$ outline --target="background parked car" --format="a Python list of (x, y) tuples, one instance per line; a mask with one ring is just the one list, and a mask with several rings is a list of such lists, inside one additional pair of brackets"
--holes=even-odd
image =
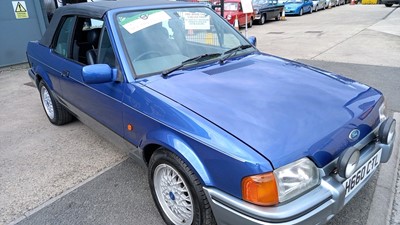
[(332, 7), (331, 2), (331, 0), (326, 0), (325, 2), (326, 8), (328, 8)]
[[(246, 25), (246, 15), (243, 11), (242, 7), (241, 0), (226, 0), (228, 1), (224, 1), (224, 17), (230, 24), (234, 25), (236, 17), (238, 18), (238, 23), (240, 27), (242, 27)], [(254, 18), (254, 13), (247, 13), (247, 21), (248, 27), (252, 27), (253, 22)], [(216, 8), (215, 11), (219, 13), (220, 13), (220, 8)], [(221, 3), (216, 3), (217, 6)]]
[(256, 22), (261, 25), (265, 23), (266, 21), (271, 19), (280, 20), (281, 14), (284, 8), (284, 4), (279, 4), (277, 0), (253, 0), (253, 4), (255, 19)]
[(327, 7), (326, 2), (326, 0), (313, 0), (313, 11), (317, 12), (317, 11), (321, 9), (325, 9)]
[(342, 5), (346, 4), (346, 0), (337, 0), (337, 5)]
[(313, 4), (312, 0), (289, 0), (285, 2), (285, 13), (288, 15), (297, 15), (301, 16), (305, 13), (312, 13), (313, 9)]
[(390, 7), (394, 5), (392, 4), (400, 4), (400, 0), (381, 0), (382, 4), (385, 4), (386, 7)]

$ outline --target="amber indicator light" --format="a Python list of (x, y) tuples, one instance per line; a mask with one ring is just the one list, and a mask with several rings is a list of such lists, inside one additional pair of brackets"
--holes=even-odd
[(274, 176), (272, 172), (263, 174), (247, 177), (242, 180), (242, 194), (244, 200), (258, 205), (265, 206), (275, 205), (279, 203), (278, 192)]
[(128, 124), (127, 126), (127, 130), (130, 131), (134, 130), (133, 129), (133, 125), (132, 124)]

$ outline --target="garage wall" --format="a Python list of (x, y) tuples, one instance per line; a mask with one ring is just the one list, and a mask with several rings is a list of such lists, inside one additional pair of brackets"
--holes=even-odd
[[(32, 40), (36, 40), (40, 39), (46, 28), (46, 24), (48, 24), (47, 17), (43, 11), (43, 5), (42, 1), (32, 0), (20, 1), (0, 0), (0, 67), (12, 65), (26, 62), (26, 47), (28, 42)], [(13, 7), (13, 1), (16, 6), (18, 2), (25, 7)], [(17, 16), (15, 12), (17, 8), (18, 14)], [(27, 14), (24, 13), (24, 8), (27, 12)], [(15, 17), (21, 18), (19, 20)], [(24, 17), (28, 16), (28, 18)]]

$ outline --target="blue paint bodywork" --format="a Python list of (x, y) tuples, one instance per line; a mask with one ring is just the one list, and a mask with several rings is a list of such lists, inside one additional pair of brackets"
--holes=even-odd
[[(337, 157), (345, 149), (355, 144), (348, 137), (349, 132), (357, 127), (361, 131), (360, 140), (379, 124), (378, 108), (383, 99), (381, 93), (374, 89), (343, 77), (295, 62), (257, 52), (232, 58), (221, 64), (216, 62), (175, 71), (167, 77), (157, 75), (136, 79), (119, 38), (117, 27), (113, 20), (108, 20), (123, 10), (110, 10), (105, 17), (105, 25), (110, 34), (111, 43), (119, 64), (123, 81), (97, 84), (86, 84), (82, 78), (82, 65), (61, 57), (45, 46), (32, 41), (28, 46), (28, 54), (35, 80), (43, 79), (60, 101), (66, 105), (70, 104), (97, 121), (136, 147), (143, 149), (152, 144), (163, 146), (181, 157), (195, 172), (205, 186), (214, 187), (241, 199), (241, 180), (246, 176), (268, 172), (304, 157), (310, 157), (318, 167), (323, 167)], [(134, 130), (129, 132), (126, 128), (127, 124), (133, 124)], [(68, 78), (60, 75), (66, 70), (70, 71)]]
[(303, 14), (306, 13), (311, 13), (313, 5), (312, 1), (311, 0), (307, 1), (308, 0), (303, 0), (300, 2), (285, 2), (284, 6), (285, 14), (288, 15), (300, 15), (300, 14), (301, 9), (303, 9)]

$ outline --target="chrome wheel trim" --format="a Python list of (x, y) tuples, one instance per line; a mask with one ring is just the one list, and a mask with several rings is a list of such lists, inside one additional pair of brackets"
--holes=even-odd
[(42, 104), (43, 104), (45, 111), (47, 115), (50, 119), (54, 119), (55, 115), (54, 113), (54, 109), (51, 97), (46, 87), (44, 86), (42, 86), (41, 89)]
[(194, 214), (193, 199), (188, 186), (181, 175), (172, 167), (166, 164), (160, 164), (155, 168), (153, 176), (154, 189), (158, 200), (163, 210), (166, 215), (174, 224), (179, 225), (187, 225), (192, 224), (194, 218)]

